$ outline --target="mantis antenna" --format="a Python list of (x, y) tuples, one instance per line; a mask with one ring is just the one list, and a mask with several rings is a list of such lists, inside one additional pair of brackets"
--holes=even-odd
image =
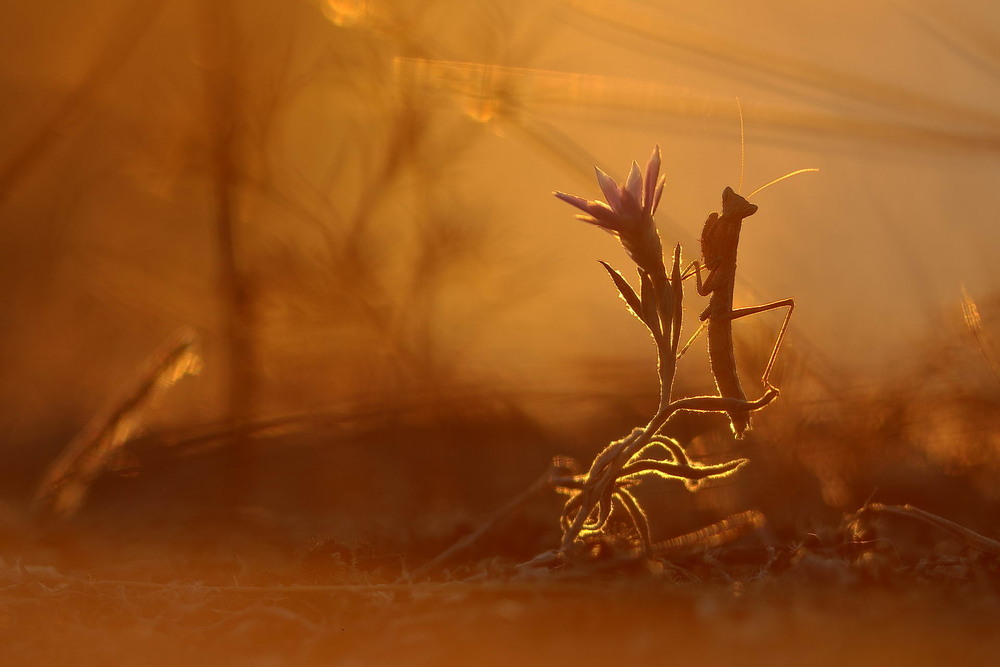
[(745, 158), (745, 135), (744, 120), (741, 103), (739, 97), (736, 98), (740, 127), (740, 174), (737, 192), (738, 193), (742, 192), (744, 174)]
[(779, 177), (756, 189), (748, 195), (746, 195), (746, 199), (748, 199), (756, 194), (769, 187), (794, 176), (805, 173), (819, 172), (819, 168), (802, 168), (804, 169), (799, 169)]
[[(745, 127), (741, 101), (739, 97), (736, 97), (740, 128), (740, 174), (737, 193), (741, 193), (743, 184), (745, 167)], [(775, 184), (784, 180), (803, 173), (818, 172), (819, 168), (805, 168), (791, 172), (773, 180), (766, 184), (758, 188), (744, 198), (749, 199), (763, 190)]]

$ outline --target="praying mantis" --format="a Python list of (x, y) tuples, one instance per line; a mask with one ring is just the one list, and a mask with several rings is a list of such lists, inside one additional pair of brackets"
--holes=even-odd
[[(707, 324), (710, 365), (721, 396), (746, 401), (746, 395), (741, 383), (736, 364), (732, 326), (733, 320), (779, 308), (788, 308), (761, 380), (765, 387), (770, 388), (768, 380), (794, 308), (794, 299), (788, 298), (761, 305), (737, 308), (733, 307), (736, 274), (737, 252), (743, 221), (757, 212), (758, 207), (727, 186), (722, 195), (722, 213), (712, 212), (704, 224), (701, 239), (702, 262), (694, 261), (685, 273), (685, 277), (695, 274), (698, 294), (710, 297), (710, 302), (698, 318), (704, 323), (684, 349), (697, 337)], [(733, 433), (739, 439), (752, 427), (750, 411), (728, 412)], [(797, 170), (772, 181), (751, 193), (749, 197), (780, 181), (798, 174), (819, 171), (811, 168)], [(703, 282), (701, 273), (702, 265), (709, 273)]]

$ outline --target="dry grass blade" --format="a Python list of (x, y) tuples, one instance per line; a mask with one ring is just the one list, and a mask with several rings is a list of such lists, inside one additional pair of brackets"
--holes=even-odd
[(996, 78), (1000, 78), (1000, 50), (997, 46), (996, 34), (992, 33), (989, 28), (969, 18), (963, 18), (950, 7), (948, 12), (912, 5), (905, 6), (908, 17), (917, 25), (939, 41), (951, 51), (974, 67)]
[(66, 519), (78, 511), (91, 484), (121, 448), (141, 420), (144, 412), (154, 398), (186, 374), (199, 372), (200, 359), (193, 349), (194, 339), (190, 333), (185, 332), (175, 336), (156, 353), (134, 383), (103, 411), (96, 416), (66, 447), (46, 471), (32, 499), (33, 510), (42, 518)]
[(869, 77), (773, 52), (748, 43), (740, 43), (721, 39), (716, 35), (709, 35), (666, 18), (665, 13), (636, 3), (622, 1), (610, 3), (587, 0), (576, 0), (572, 3), (575, 10), (600, 22), (604, 29), (611, 26), (640, 37), (713, 60), (725, 66), (737, 69), (745, 76), (767, 77), (770, 82), (783, 85), (795, 83), (807, 86), (825, 98), (832, 93), (849, 102), (862, 101), (883, 109), (911, 115), (917, 114), (929, 125), (939, 121), (977, 126), (995, 131), (1000, 125), (1000, 118), (995, 114), (901, 86), (873, 80)]
[(480, 523), (474, 530), (434, 558), (410, 574), (407, 579), (411, 581), (431, 573), (451, 559), (457, 554), (468, 548), (499, 523), (511, 515), (526, 502), (544, 489), (551, 485), (553, 472), (548, 470), (526, 489), (513, 498)]
[(976, 303), (967, 292), (963, 284), (962, 289), (962, 305), (964, 322), (973, 335), (980, 350), (998, 384), (1000, 384), (1000, 367), (989, 341), (987, 340), (983, 329), (982, 320)]
[[(449, 108), (487, 99), (498, 109), (511, 109), (509, 127), (525, 136), (532, 144), (574, 173), (581, 173), (578, 164), (600, 164), (599, 160), (551, 125), (537, 119), (546, 114), (612, 123), (639, 122), (660, 125), (666, 117), (720, 122), (728, 128), (735, 119), (731, 95), (717, 95), (654, 82), (571, 72), (419, 59), (397, 58), (394, 63), (397, 83), (405, 91), (419, 91), (421, 103)], [(883, 101), (879, 83), (866, 82), (864, 89), (887, 109), (907, 112), (906, 120), (886, 119), (877, 116), (762, 102), (747, 103), (744, 107), (756, 126), (811, 138), (827, 136), (892, 145), (909, 149), (996, 151), (1000, 145), (996, 117), (988, 116), (976, 122), (942, 124), (911, 115), (921, 107), (890, 95)], [(932, 99), (931, 110), (945, 121), (954, 120), (945, 115), (952, 108), (937, 109)], [(853, 101), (859, 97), (848, 86), (842, 96)], [(826, 91), (823, 80), (816, 80), (815, 89)], [(956, 111), (957, 120), (964, 120), (964, 110)], [(483, 89), (490, 80), (498, 90)]]

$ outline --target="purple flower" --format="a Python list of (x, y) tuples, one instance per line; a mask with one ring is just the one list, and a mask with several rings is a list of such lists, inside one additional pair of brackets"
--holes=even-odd
[(578, 219), (605, 229), (619, 238), (629, 255), (638, 266), (651, 274), (664, 272), (662, 260), (662, 248), (653, 218), (661, 197), (665, 180), (659, 177), (661, 159), (659, 147), (655, 146), (645, 168), (645, 176), (641, 176), (637, 163), (633, 162), (626, 181), (620, 185), (600, 169), (596, 169), (597, 180), (608, 203), (555, 191), (555, 196), (585, 212), (587, 215), (576, 215)]

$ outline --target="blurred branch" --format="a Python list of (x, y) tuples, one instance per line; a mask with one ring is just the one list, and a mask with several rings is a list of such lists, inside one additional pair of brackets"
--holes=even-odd
[[(224, 395), (227, 418), (232, 426), (249, 421), (254, 408), (258, 381), (256, 327), (256, 293), (241, 260), (240, 229), (239, 169), (244, 158), (246, 97), (244, 93), (245, 61), (235, 9), (231, 0), (201, 0), (204, 56), (208, 65), (204, 71), (207, 132), (213, 209), (212, 214), (220, 300), (226, 349)], [(229, 500), (234, 503), (245, 502), (255, 485), (256, 467), (252, 452), (245, 446), (233, 448), (229, 469)]]
[(37, 130), (13, 156), (0, 167), (0, 206), (5, 201), (20, 179), (47, 151), (61, 136), (59, 129), (65, 123), (124, 67), (166, 3), (166, 0), (137, 0), (124, 14), (119, 26), (105, 42), (106, 47), (84, 78), (52, 112)]

